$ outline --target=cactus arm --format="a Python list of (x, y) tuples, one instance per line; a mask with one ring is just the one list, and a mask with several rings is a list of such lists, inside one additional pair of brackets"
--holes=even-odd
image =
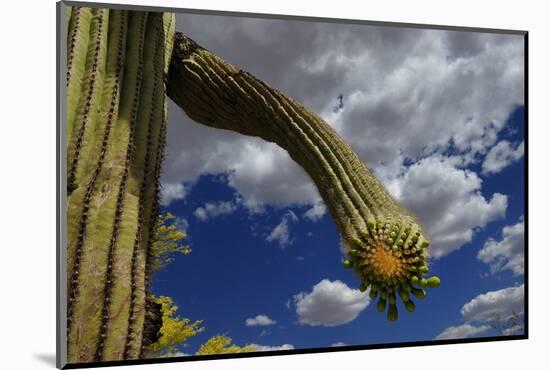
[[(246, 135), (259, 137), (279, 145), (304, 169), (315, 183), (341, 234), (345, 250), (349, 258), (347, 266), (353, 268), (361, 281), (361, 291), (371, 287), (371, 297), (376, 298), (379, 291), (382, 297), (380, 307), (388, 308), (388, 319), (394, 322), (397, 318), (396, 293), (411, 291), (413, 283), (425, 287), (438, 286), (439, 280), (434, 276), (429, 284), (422, 275), (427, 273), (428, 241), (420, 225), (415, 218), (394, 200), (349, 146), (323, 120), (300, 104), (248, 73), (225, 62), (181, 33), (176, 33), (174, 48), (167, 84), (167, 95), (195, 121), (216, 128), (231, 130)], [(398, 294), (404, 302), (410, 302), (408, 295)]]

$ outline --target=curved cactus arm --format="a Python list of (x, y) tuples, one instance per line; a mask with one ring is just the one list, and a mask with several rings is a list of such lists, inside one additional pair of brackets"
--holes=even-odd
[(279, 145), (306, 171), (316, 185), (340, 232), (348, 259), (345, 265), (354, 269), (361, 280), (360, 289), (364, 291), (370, 286), (370, 294), (373, 299), (380, 295), (379, 307), (383, 312), (388, 306), (388, 319), (394, 322), (397, 318), (396, 294), (400, 297), (409, 311), (415, 310), (408, 292), (423, 297), (423, 290), (412, 286), (431, 287), (439, 286), (439, 279), (435, 277), (427, 279), (422, 276), (428, 272), (427, 263), (429, 243), (422, 228), (412, 215), (401, 207), (389, 194), (359, 158), (350, 146), (337, 135), (332, 128), (316, 115), (297, 102), (248, 73), (224, 61), (181, 33), (176, 33), (167, 83), (167, 95), (195, 121), (212, 127), (234, 131), (246, 135), (259, 137)]

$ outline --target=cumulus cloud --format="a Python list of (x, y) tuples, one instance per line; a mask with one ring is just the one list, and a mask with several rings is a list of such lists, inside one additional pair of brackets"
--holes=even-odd
[(524, 284), (519, 286), (506, 288), (501, 290), (487, 292), (476, 297), (462, 307), (461, 313), (465, 321), (470, 322), (478, 322), (498, 320), (507, 320), (515, 314), (520, 315), (524, 313)]
[[(224, 59), (250, 72), (303, 103), (325, 119), (357, 152), (363, 161), (379, 176), (399, 190), (399, 196), (413, 212), (420, 211), (420, 218), (432, 236), (435, 256), (440, 258), (470, 241), (475, 229), (503, 216), (507, 205), (507, 197), (497, 193), (486, 199), (481, 193), (481, 179), (463, 167), (479, 161), (496, 143), (508, 117), (515, 108), (524, 104), (524, 49), (522, 36), (358, 25), (350, 25), (199, 15), (178, 14), (178, 25), (185, 25), (185, 33)], [(274, 144), (193, 123), (171, 102), (167, 160), (164, 171), (165, 181), (172, 183), (193, 183), (201, 174), (224, 173), (228, 175), (228, 184), (242, 196), (244, 206), (254, 211), (266, 204), (281, 206), (308, 205), (312, 207), (305, 216), (314, 219), (320, 214), (320, 196), (307, 175), (285, 152)], [(436, 163), (451, 148), (459, 163)], [(431, 191), (443, 201), (439, 204), (427, 197)], [(440, 183), (422, 180), (421, 173)], [(285, 229), (283, 224), (278, 232), (284, 239)], [(246, 45), (246, 53), (233, 45)], [(458, 181), (458, 185), (447, 179), (446, 174)], [(414, 196), (420, 188), (423, 196)]]
[(491, 291), (479, 295), (464, 305), (460, 311), (465, 323), (458, 326), (451, 326), (446, 329), (434, 338), (436, 339), (457, 339), (474, 337), (486, 334), (489, 336), (492, 329), (496, 330), (500, 335), (511, 335), (522, 334), (524, 330), (523, 320), (524, 308), (524, 284), (495, 291)]
[[(178, 14), (178, 25), (185, 25), (185, 33), (224, 59), (245, 69), (297, 99), (325, 118), (358, 152), (371, 168), (385, 167), (397, 170), (406, 158), (413, 160), (426, 153), (443, 152), (453, 143), (462, 152), (484, 153), (494, 143), (508, 116), (515, 107), (523, 104), (523, 40), (522, 36), (358, 25), (350, 25), (199, 15)], [(292, 162), (287, 154), (273, 145), (225, 131), (208, 128), (192, 123), (172, 104), (168, 140), (168, 157), (164, 175), (169, 179), (191, 181), (202, 173), (230, 173), (230, 184), (240, 192), (248, 203), (315, 204), (320, 198), (304, 172)], [(341, 97), (338, 111), (334, 111), (335, 97)], [(233, 45), (246, 45), (246, 53)]]
[(186, 234), (189, 227), (189, 223), (187, 219), (182, 217), (176, 217), (175, 222), (177, 229)]
[(185, 186), (181, 183), (166, 183), (162, 184), (161, 191), (161, 197), (160, 204), (164, 206), (168, 206), (172, 201), (177, 200), (183, 199), (186, 197), (187, 193)]
[(323, 203), (319, 203), (314, 205), (309, 209), (305, 212), (303, 216), (311, 221), (315, 222), (319, 220), (323, 217), (326, 212), (326, 207)]
[(517, 224), (506, 226), (502, 229), (502, 240), (489, 239), (478, 253), (478, 259), (490, 265), (491, 271), (493, 273), (506, 270), (510, 270), (516, 275), (522, 275), (524, 272), (524, 222), (522, 216)]
[(367, 293), (363, 293), (358, 290), (349, 288), (346, 284), (338, 280), (334, 281), (323, 279), (313, 287), (312, 291), (308, 293), (302, 292), (293, 296), (293, 300), (300, 323), (304, 325), (315, 326), (334, 326), (346, 324), (354, 320), (368, 305), (370, 301)]
[(524, 143), (523, 141), (514, 148), (510, 142), (506, 140), (502, 140), (490, 149), (485, 158), (482, 164), (482, 173), (485, 175), (493, 173), (497, 173), (501, 171), (506, 167), (522, 158), (524, 154)]
[(499, 193), (494, 193), (490, 199), (486, 199), (481, 193), (482, 180), (476, 173), (466, 169), (460, 168), (461, 160), (455, 157), (432, 156), (423, 159), (405, 169), (401, 174), (393, 178), (385, 178), (385, 182), (391, 192), (406, 208), (414, 213), (426, 227), (432, 243), (431, 252), (434, 257), (438, 258), (448, 254), (471, 240), (475, 229), (483, 227), (490, 222), (504, 217), (507, 207), (507, 196)]
[(343, 342), (337, 342), (332, 344), (331, 343), (331, 347), (340, 347), (347, 346), (347, 344)]
[(197, 219), (203, 221), (223, 215), (230, 214), (237, 210), (237, 205), (230, 201), (222, 201), (214, 203), (207, 203), (202, 206), (195, 209), (194, 214)]
[(292, 344), (285, 344), (278, 346), (268, 346), (256, 344), (252, 344), (256, 349), (258, 351), (270, 351), (287, 350), (291, 350), (295, 348)]
[(509, 327), (507, 327), (502, 329), (502, 334), (506, 336), (515, 335), (520, 335), (524, 333), (524, 325), (516, 323)]
[(269, 242), (277, 242), (281, 248), (284, 248), (293, 243), (293, 241), (290, 237), (289, 224), (297, 222), (298, 218), (295, 213), (289, 210), (285, 214), (282, 218), (280, 223), (274, 227), (270, 233), (265, 239)]
[(437, 336), (435, 338), (436, 340), (451, 339), (462, 339), (474, 337), (483, 334), (487, 333), (492, 327), (488, 325), (474, 326), (470, 324), (464, 324), (459, 326), (453, 326), (449, 327)]
[(276, 321), (271, 319), (266, 315), (262, 315), (260, 314), (253, 318), (247, 318), (245, 322), (246, 326), (267, 326), (276, 324)]

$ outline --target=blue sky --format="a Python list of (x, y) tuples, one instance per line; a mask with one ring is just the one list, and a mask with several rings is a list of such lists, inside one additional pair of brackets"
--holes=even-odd
[(182, 353), (193, 353), (211, 336), (225, 332), (235, 343), (290, 348), (327, 347), (340, 342), (350, 345), (499, 335), (491, 326), (497, 313), (504, 317), (514, 311), (520, 314), (523, 304), (524, 127), (523, 116), (523, 41), (521, 36), (340, 25), (178, 14), (178, 28), (225, 59), (248, 70), (306, 104), (325, 119), (355, 150), (401, 203), (420, 217), (432, 239), (431, 271), (442, 279), (441, 288), (430, 290), (413, 315), (401, 310), (398, 322), (390, 324), (357, 289), (358, 281), (350, 270), (343, 269), (339, 235), (318, 194), (301, 169), (284, 152), (270, 143), (194, 124), (173, 103), (170, 107), (167, 156), (163, 177), (163, 210), (172, 212), (189, 236), (187, 241), (193, 250), (189, 256), (176, 256), (175, 261), (153, 276), (153, 293), (172, 297), (183, 317), (204, 321), (205, 331), (190, 339)]

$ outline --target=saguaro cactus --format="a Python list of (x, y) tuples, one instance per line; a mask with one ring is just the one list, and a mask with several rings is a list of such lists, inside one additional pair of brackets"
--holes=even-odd
[(209, 126), (238, 132), (245, 135), (256, 136), (277, 144), (286, 150), (293, 159), (304, 168), (316, 185), (341, 234), (346, 252), (351, 259), (345, 261), (345, 267), (353, 267), (362, 281), (360, 288), (364, 291), (370, 286), (370, 295), (374, 300), (380, 292), (379, 310), (384, 311), (388, 300), (388, 320), (393, 321), (397, 320), (396, 292), (403, 301), (408, 311), (416, 309), (408, 293), (422, 299), (426, 292), (413, 286), (434, 287), (440, 285), (437, 276), (426, 279), (422, 275), (428, 273), (427, 260), (429, 243), (418, 221), (392, 198), (350, 147), (323, 120), (300, 104), (246, 72), (228, 64), (181, 33), (176, 33), (174, 48), (167, 85), (168, 96), (181, 107), (194, 120)]
[(68, 94), (67, 98), (68, 264), (68, 362), (79, 362), (138, 358), (142, 347), (149, 270), (148, 251), (158, 209), (159, 173), (164, 149), (166, 126), (166, 104), (164, 78), (167, 71), (175, 27), (174, 14), (168, 14), (85, 8), (71, 8), (68, 32), (67, 79)]
[(175, 16), (171, 14), (85, 8), (69, 8), (67, 37), (67, 102), (68, 282), (68, 362), (82, 362), (139, 358), (143, 347), (157, 337), (149, 310), (154, 306), (147, 300), (151, 262), (151, 246), (158, 209), (159, 179), (166, 134), (167, 94), (193, 119), (203, 124), (265, 139), (281, 146), (304, 168), (316, 185), (340, 232), (349, 258), (344, 265), (353, 268), (361, 280), (360, 290), (370, 289), (371, 298), (381, 295), (377, 306), (382, 312), (388, 305), (388, 320), (397, 320), (396, 293), (409, 311), (415, 310), (409, 293), (421, 298), (426, 294), (421, 288), (439, 286), (439, 278), (423, 278), (427, 271), (428, 241), (418, 222), (396, 203), (353, 151), (323, 120), (297, 102), (249, 74), (225, 62), (180, 33), (175, 34)]

